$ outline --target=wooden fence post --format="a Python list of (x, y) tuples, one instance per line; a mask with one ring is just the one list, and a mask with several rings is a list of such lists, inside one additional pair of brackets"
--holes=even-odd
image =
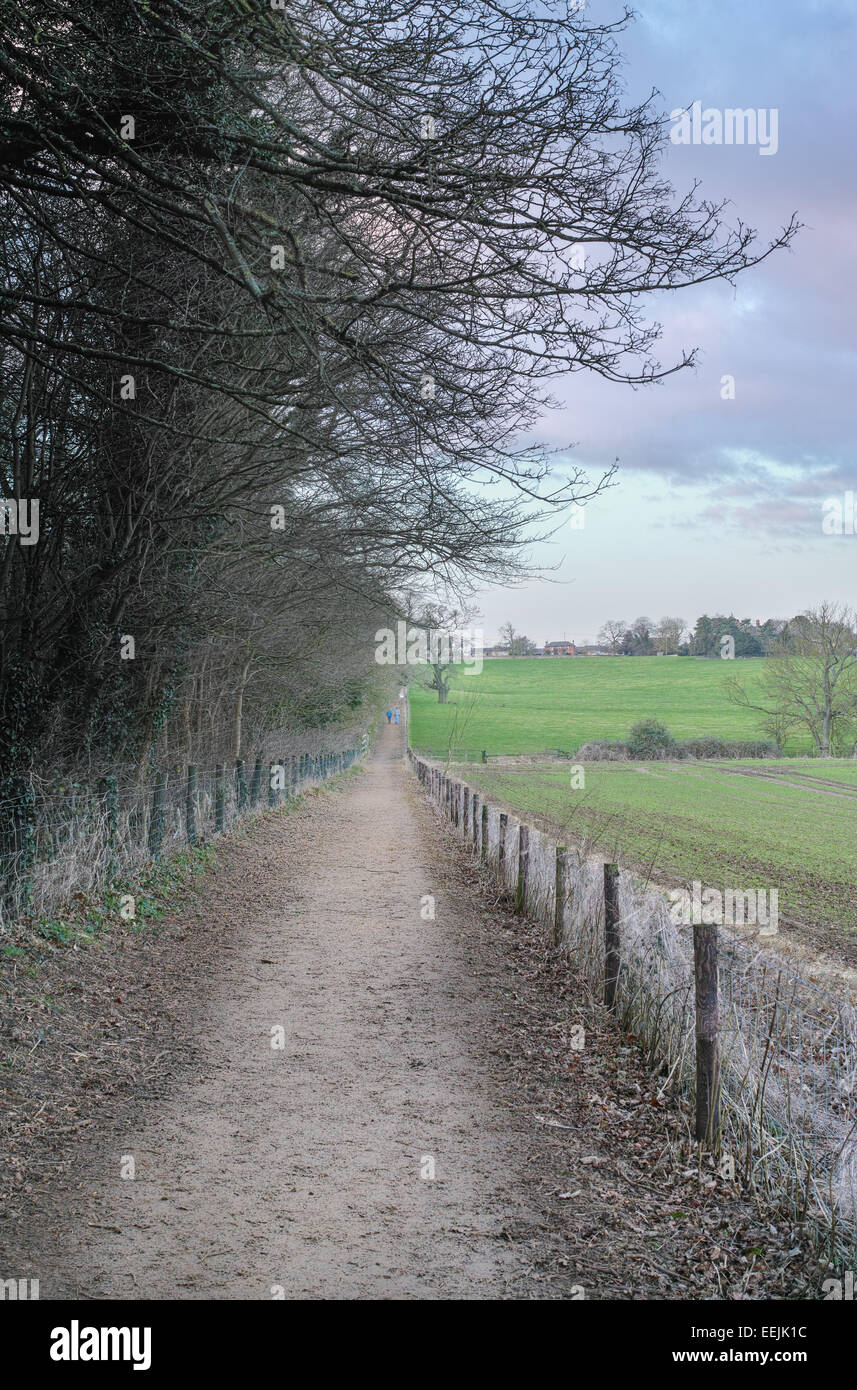
[(470, 788), (464, 785), (463, 790), (463, 809), (462, 822), (463, 838), (466, 843), (469, 830), (470, 804)]
[(562, 944), (564, 923), (564, 915), (567, 886), (567, 848), (562, 845), (557, 845), (556, 850), (555, 879), (555, 904), (553, 938), (553, 947), (558, 947)]
[(106, 875), (108, 882), (112, 881), (116, 868), (116, 840), (119, 822), (119, 803), (118, 780), (116, 775), (110, 774), (100, 779), (99, 790), (102, 801), (102, 812), (105, 817), (107, 836), (107, 856)]
[(0, 893), (13, 915), (31, 902), (33, 892), (36, 836), (36, 804), (34, 790), (22, 774), (11, 779), (6, 789), (7, 812), (0, 816)]
[(275, 771), (279, 765), (272, 759), (269, 764), (268, 795), (268, 804), (269, 808), (275, 807), (278, 802), (278, 792), (274, 785), (275, 777)]
[(698, 923), (693, 926), (695, 995), (696, 1049), (696, 1140), (707, 1149), (716, 1152), (719, 1146), (719, 1083), (718, 1032), (717, 925)]
[(480, 844), (481, 858), (484, 862), (487, 856), (488, 840), (488, 805), (483, 801), (481, 808), (481, 823)]
[(472, 796), (472, 841), (474, 853), (477, 851), (478, 843), (480, 794), (474, 792)]
[(508, 818), (507, 813), (501, 812), (499, 816), (498, 866), (498, 873), (502, 886), (505, 886), (506, 838), (507, 834)]
[(247, 786), (244, 759), (238, 758), (235, 763), (234, 776), (235, 786), (236, 804), (239, 814), (246, 810), (248, 798), (248, 790)]
[(225, 822), (224, 772), (224, 765), (219, 763), (215, 766), (215, 833), (223, 833)]
[(187, 772), (186, 803), (185, 807), (186, 815), (186, 830), (188, 842), (192, 845), (197, 844), (197, 809), (198, 771), (196, 765), (188, 764)]
[(610, 1011), (615, 1009), (616, 993), (620, 964), (618, 915), (618, 866), (609, 863), (604, 865), (605, 950), (605, 968), (604, 1003)]
[(529, 831), (526, 825), (520, 824), (518, 834), (518, 876), (515, 903), (517, 912), (524, 914), (526, 908), (526, 904), (529, 874)]
[(165, 793), (167, 777), (165, 772), (157, 771), (155, 780), (152, 809), (149, 830), (149, 851), (152, 858), (158, 860), (161, 856), (165, 823)]
[(250, 801), (252, 805), (256, 805), (260, 799), (263, 771), (263, 757), (261, 749), (257, 754), (254, 767), (250, 791)]

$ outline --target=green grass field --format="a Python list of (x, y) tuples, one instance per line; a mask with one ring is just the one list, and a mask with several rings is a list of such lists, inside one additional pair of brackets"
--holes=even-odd
[[(722, 688), (728, 676), (737, 674), (751, 690), (759, 690), (764, 660), (721, 661), (690, 658), (596, 658), (495, 659), (486, 661), (480, 675), (465, 675), (463, 667), (455, 667), (448, 704), (439, 704), (436, 693), (420, 687), (418, 677), (410, 686), (412, 746), (439, 754), (453, 748), (477, 755), (483, 747), (490, 754), (572, 752), (589, 739), (625, 739), (632, 724), (643, 717), (659, 717), (677, 738), (711, 735), (734, 740), (762, 737), (757, 715), (729, 703)], [(809, 752), (808, 743), (795, 740), (788, 753)]]
[[(659, 717), (677, 739), (712, 735), (731, 740), (761, 738), (757, 716), (728, 702), (724, 680), (737, 673), (750, 690), (761, 691), (763, 660), (729, 662), (683, 658), (576, 658), (487, 661), (480, 676), (467, 676), (457, 667), (447, 705), (439, 705), (435, 692), (410, 684), (411, 742), (417, 748), (467, 763), (466, 780), (509, 809), (553, 829), (558, 840), (589, 842), (607, 857), (669, 885), (701, 881), (707, 888), (778, 888), (780, 917), (798, 926), (808, 943), (823, 944), (857, 963), (857, 762), (793, 756), (808, 752), (808, 741), (793, 740), (784, 760), (585, 763), (585, 788), (572, 790), (570, 761), (530, 761), (530, 755), (574, 751), (585, 742), (601, 738), (624, 739), (636, 719)], [(478, 762), (481, 748), (490, 755), (524, 755), (521, 764)]]
[(569, 764), (468, 765), (465, 779), (495, 801), (556, 830), (559, 841), (587, 840), (609, 859), (645, 871), (662, 884), (699, 881), (708, 888), (778, 889), (780, 917), (798, 926), (807, 942), (834, 948), (850, 965), (857, 962), (857, 765), (841, 760), (792, 759), (717, 762), (589, 763), (584, 767), (585, 787), (573, 791)]

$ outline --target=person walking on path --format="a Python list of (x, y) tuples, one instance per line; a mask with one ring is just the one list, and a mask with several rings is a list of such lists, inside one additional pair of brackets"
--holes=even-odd
[(386, 716), (388, 724), (391, 722), (392, 712), (389, 708), (386, 712)]
[(400, 718), (398, 706), (395, 710), (394, 721), (397, 726), (399, 723)]

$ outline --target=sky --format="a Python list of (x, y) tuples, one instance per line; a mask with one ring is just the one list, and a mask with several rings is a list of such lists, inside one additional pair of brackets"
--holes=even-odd
[[(514, 588), (483, 588), (476, 597), (486, 642), (495, 641), (501, 622), (510, 621), (540, 645), (546, 640), (594, 641), (605, 619), (679, 616), (691, 623), (704, 611), (754, 618), (786, 617), (829, 599), (857, 607), (854, 582), (857, 536), (823, 531), (824, 501), (857, 491), (854, 449), (857, 283), (854, 266), (857, 237), (857, 0), (644, 0), (621, 41), (629, 96), (641, 98), (654, 86), (665, 114), (699, 100), (704, 108), (750, 107), (778, 111), (777, 152), (764, 155), (753, 145), (668, 144), (661, 170), (680, 193), (698, 178), (702, 198), (732, 200), (725, 220), (749, 223), (766, 242), (796, 213), (805, 227), (792, 246), (730, 284), (714, 284), (656, 297), (648, 307), (665, 330), (656, 354), (664, 365), (685, 348), (699, 347), (698, 366), (637, 390), (582, 371), (552, 384), (559, 407), (542, 420), (539, 436), (552, 446), (577, 441), (569, 461), (597, 477), (618, 457), (615, 486), (585, 506), (582, 529), (569, 521), (532, 555), (545, 572)], [(606, 0), (586, 0), (594, 21), (616, 15)], [(723, 377), (734, 377), (734, 400), (721, 397)]]

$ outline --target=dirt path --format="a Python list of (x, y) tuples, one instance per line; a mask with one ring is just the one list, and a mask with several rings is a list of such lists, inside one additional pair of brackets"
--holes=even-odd
[[(402, 730), (384, 728), (377, 753), (366, 768), (286, 815), (273, 813), (224, 847), (195, 914), (189, 909), (158, 942), (102, 955), (97, 969), (65, 961), (65, 989), (110, 1001), (98, 1027), (83, 1024), (68, 1001), (41, 1073), (17, 1096), (18, 1136), (28, 1139), (28, 1156), (0, 1233), (8, 1268), (40, 1277), (43, 1298), (568, 1298), (582, 1284), (588, 1297), (726, 1296), (735, 1279), (742, 1296), (759, 1296), (762, 1264), (739, 1253), (761, 1237), (739, 1198), (676, 1181), (666, 1141), (682, 1121), (666, 1117), (630, 1045), (592, 1018), (587, 1053), (568, 1053), (568, 1026), (579, 1014), (565, 963), (549, 959), (532, 933), (483, 901), (446, 831), (403, 769)], [(59, 1056), (78, 1058), (77, 1086), (107, 1090), (88, 1118), (84, 1090), (70, 1102), (38, 1088), (57, 1078)], [(54, 1123), (52, 1152), (39, 1151), (37, 1128), (46, 1105)], [(737, 1240), (736, 1263), (712, 1276), (707, 1261)], [(429, 894), (435, 900), (434, 920), (420, 915)], [(89, 968), (86, 988), (68, 973)]]

